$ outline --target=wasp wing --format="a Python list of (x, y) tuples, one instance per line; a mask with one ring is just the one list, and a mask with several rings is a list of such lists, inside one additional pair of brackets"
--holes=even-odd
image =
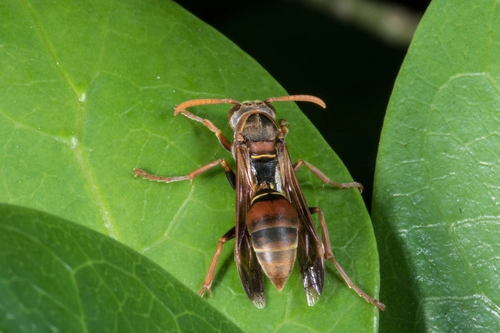
[(297, 210), (300, 222), (299, 231), (297, 255), (300, 266), (304, 288), (308, 304), (310, 306), (314, 305), (318, 300), (322, 292), (324, 284), (324, 249), (320, 238), (314, 225), (310, 211), (301, 189), (292, 164), (286, 144), (282, 139), (277, 142), (276, 148), (281, 176), (281, 181), (284, 193)]
[(252, 242), (246, 226), (246, 220), (247, 212), (250, 206), (253, 195), (252, 181), (252, 174), (250, 164), (250, 156), (246, 145), (235, 142), (233, 150), (236, 163), (236, 232), (235, 259), (242, 284), (249, 299), (259, 308), (263, 308), (265, 304), (264, 284), (263, 281), (262, 270), (252, 246)]

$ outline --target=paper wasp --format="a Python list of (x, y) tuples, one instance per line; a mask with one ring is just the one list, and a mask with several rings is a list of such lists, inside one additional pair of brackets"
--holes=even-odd
[[(292, 164), (285, 141), (288, 130), (288, 121), (282, 120), (278, 123), (275, 119), (275, 110), (271, 103), (282, 101), (298, 101), (311, 102), (325, 108), (324, 102), (317, 97), (306, 95), (295, 95), (267, 99), (263, 101), (249, 101), (241, 103), (232, 99), (206, 99), (190, 100), (182, 103), (175, 108), (174, 115), (181, 114), (204, 125), (214, 133), (223, 147), (232, 154), (236, 162), (236, 174), (224, 159), (219, 159), (199, 168), (184, 176), (170, 177), (156, 176), (139, 169), (134, 169), (133, 174), (149, 180), (167, 183), (193, 179), (208, 170), (218, 165), (222, 166), (231, 185), (236, 191), (236, 225), (219, 239), (217, 249), (199, 294), (203, 296), (206, 291), (210, 291), (218, 259), (226, 242), (236, 237), (235, 252), (235, 259), (242, 284), (249, 299), (259, 308), (266, 306), (262, 272), (268, 276), (277, 289), (281, 291), (291, 272), (296, 259), (298, 258), (308, 305), (313, 306), (318, 300), (324, 286), (324, 259), (331, 261), (349, 286), (363, 298), (383, 311), (385, 305), (367, 294), (354, 284), (336, 260), (330, 247), (329, 236), (323, 213), (319, 207), (308, 207), (295, 173), (298, 168), (303, 165), (309, 169), (325, 184), (330, 184), (339, 188), (356, 188), (362, 191), (362, 185), (356, 182), (340, 183), (331, 180), (318, 169), (306, 161), (300, 160)], [(229, 121), (234, 134), (234, 143), (230, 142), (212, 122), (192, 114), (187, 108), (211, 104), (234, 104), (229, 113)], [(314, 213), (318, 214), (322, 232), (320, 237), (311, 218)]]

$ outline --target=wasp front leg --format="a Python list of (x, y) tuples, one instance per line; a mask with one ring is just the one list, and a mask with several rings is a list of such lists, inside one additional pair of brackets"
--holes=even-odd
[(323, 172), (313, 165), (306, 161), (302, 160), (298, 160), (293, 166), (295, 173), (303, 164), (312, 172), (325, 184), (329, 184), (341, 189), (352, 188), (357, 188), (361, 193), (363, 190), (363, 185), (357, 182), (340, 183), (332, 180), (326, 176)]
[(375, 299), (367, 294), (357, 286), (354, 283), (336, 260), (333, 253), (331, 249), (331, 245), (328, 231), (322, 210), (318, 207), (309, 207), (311, 214), (318, 214), (322, 231), (322, 240), (325, 252), (325, 259), (326, 259), (333, 263), (333, 264), (345, 281), (350, 288), (356, 291), (356, 293), (370, 303), (377, 307), (381, 311), (385, 311), (385, 305), (381, 302)]
[(190, 119), (201, 123), (216, 135), (220, 143), (227, 151), (231, 152), (231, 148), (232, 144), (223, 134), (221, 130), (213, 124), (210, 120), (202, 118), (186, 110), (189, 107), (201, 105), (216, 104), (238, 104), (238, 102), (234, 100), (230, 99), (198, 99), (184, 102), (174, 108), (174, 115), (181, 114)]
[(235, 179), (235, 175), (233, 171), (228, 164), (224, 159), (219, 159), (201, 167), (184, 176), (167, 177), (154, 175), (146, 172), (141, 169), (137, 168), (133, 169), (133, 174), (136, 179), (139, 175), (140, 176), (151, 181), (154, 181), (168, 183), (179, 181), (188, 180), (191, 182), (196, 177), (207, 171), (212, 168), (220, 164), (224, 169), (226, 176), (234, 190), (236, 181)]

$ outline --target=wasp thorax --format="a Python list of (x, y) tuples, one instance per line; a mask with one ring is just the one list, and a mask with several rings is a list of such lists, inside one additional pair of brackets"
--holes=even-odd
[(249, 141), (274, 141), (277, 137), (280, 132), (280, 129), (275, 121), (266, 114), (260, 113), (253, 113), (247, 116), (245, 120), (241, 125), (241, 132), (244, 137)]

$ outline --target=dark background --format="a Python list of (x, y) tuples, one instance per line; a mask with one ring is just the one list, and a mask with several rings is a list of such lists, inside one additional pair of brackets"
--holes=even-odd
[[(373, 179), (379, 138), (385, 112), (396, 77), (407, 50), (408, 44), (398, 45), (385, 41), (375, 33), (353, 22), (341, 21), (325, 11), (302, 1), (264, 1), (224, 0), (214, 1), (178, 0), (180, 5), (221, 32), (261, 64), (291, 94), (311, 94), (322, 98), (327, 104), (327, 111), (318, 110), (314, 105), (301, 104), (300, 108), (314, 124), (346, 165), (354, 180), (362, 183), (366, 187), (363, 196), (370, 210), (373, 185)], [(400, 5), (412, 12), (423, 14), (430, 0), (383, 1), (383, 3)]]

